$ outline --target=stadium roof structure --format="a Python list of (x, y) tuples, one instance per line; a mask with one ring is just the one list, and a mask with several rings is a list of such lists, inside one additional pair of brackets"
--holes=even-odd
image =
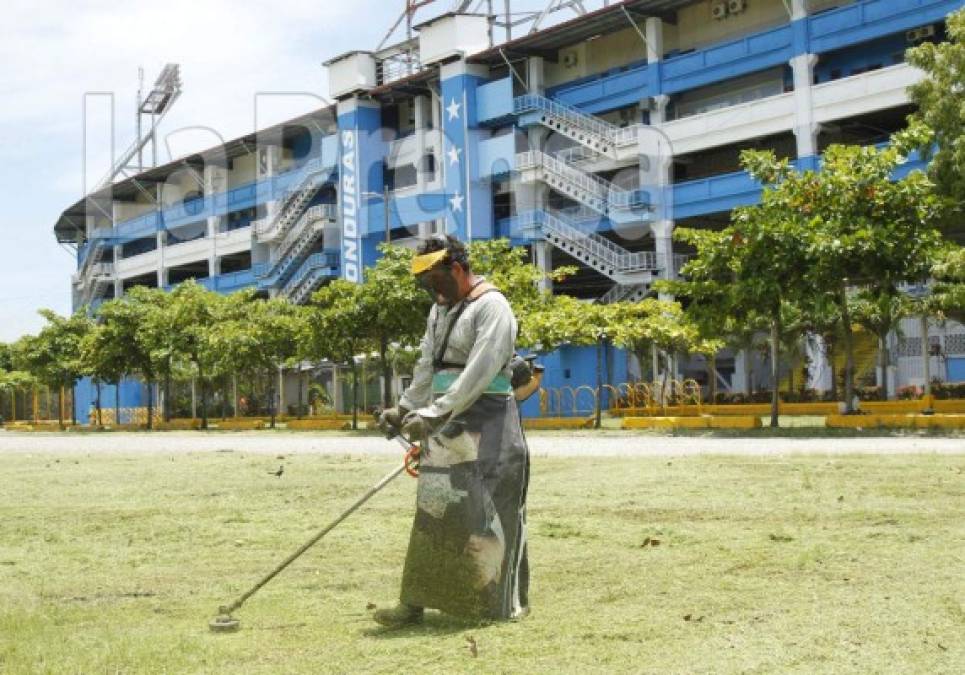
[(154, 185), (164, 182), (171, 173), (179, 168), (190, 167), (197, 169), (206, 165), (221, 165), (232, 159), (248, 154), (259, 144), (284, 142), (299, 132), (298, 127), (313, 126), (317, 128), (334, 127), (335, 115), (333, 108), (329, 106), (306, 113), (198, 152), (192, 153), (126, 178), (87, 195), (62, 212), (55, 224), (54, 231), (58, 243), (79, 243), (86, 238), (85, 217), (90, 214), (88, 202), (95, 201), (109, 202), (114, 199), (132, 199)]

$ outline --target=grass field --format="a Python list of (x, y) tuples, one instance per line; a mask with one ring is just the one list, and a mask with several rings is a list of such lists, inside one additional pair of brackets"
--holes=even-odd
[[(0, 454), (0, 673), (38, 673), (601, 672), (856, 672), (962, 672), (965, 652), (965, 455), (535, 459), (530, 505), (533, 615), (520, 623), (469, 625), (430, 613), (424, 626), (391, 633), (374, 627), (368, 606), (394, 603), (414, 500), (414, 482), (401, 478), (253, 598), (238, 614), (243, 630), (233, 635), (210, 634), (206, 626), (217, 610), (293, 550), (393, 466), (386, 458), (248, 455), (236, 451), (184, 454)], [(268, 473), (284, 465), (281, 478)]]

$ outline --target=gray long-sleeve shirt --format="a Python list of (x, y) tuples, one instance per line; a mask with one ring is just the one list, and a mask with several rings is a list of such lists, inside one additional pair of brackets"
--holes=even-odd
[(441, 359), (447, 363), (466, 364), (444, 395), (432, 401), (433, 362), (450, 322), (458, 313), (464, 301), (450, 307), (434, 304), (429, 314), (426, 332), (421, 341), (421, 355), (414, 369), (412, 382), (400, 398), (400, 405), (429, 418), (457, 415), (470, 407), (485, 391), (494, 378), (500, 374), (511, 377), (509, 362), (514, 352), (517, 333), (517, 324), (509, 303), (500, 292), (487, 292), (467, 304), (452, 330), (445, 353)]

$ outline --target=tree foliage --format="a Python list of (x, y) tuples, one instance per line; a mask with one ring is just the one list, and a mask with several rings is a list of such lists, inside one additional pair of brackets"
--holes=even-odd
[(921, 124), (934, 135), (919, 136), (917, 145), (930, 160), (929, 171), (939, 193), (948, 198), (956, 214), (960, 216), (965, 197), (965, 140), (965, 8), (948, 16), (946, 24), (948, 40), (939, 44), (925, 43), (908, 51), (907, 61), (926, 72), (926, 77), (911, 88), (911, 96), (918, 109), (912, 118), (913, 124)]

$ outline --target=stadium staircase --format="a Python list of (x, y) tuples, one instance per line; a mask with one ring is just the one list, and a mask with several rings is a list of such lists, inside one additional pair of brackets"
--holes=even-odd
[(301, 304), (307, 301), (312, 293), (327, 279), (334, 277), (338, 273), (339, 253), (327, 251), (310, 255), (298, 269), (294, 276), (281, 288), (280, 295), (287, 298), (295, 304)]
[(334, 226), (337, 217), (335, 204), (320, 204), (308, 208), (284, 237), (274, 253), (259, 281), (259, 287), (275, 287), (287, 281), (305, 260), (319, 241), (323, 240), (326, 227)]
[(277, 212), (273, 218), (256, 227), (256, 237), (259, 242), (277, 241), (282, 237), (296, 224), (310, 202), (329, 179), (335, 167), (330, 158), (320, 157), (309, 161), (301, 168), (291, 187), (283, 194)]
[(585, 113), (576, 108), (539, 95), (530, 94), (517, 97), (514, 101), (514, 112), (517, 116), (521, 126), (541, 125), (572, 140), (591, 151), (613, 160), (635, 158), (638, 152), (638, 125), (627, 127), (619, 127), (597, 117)]
[[(575, 108), (539, 95), (524, 95), (514, 99), (514, 111), (521, 126), (542, 126), (570, 139), (578, 144), (553, 155), (535, 149), (517, 154), (516, 167), (523, 182), (541, 182), (580, 205), (617, 224), (644, 223), (650, 216), (650, 199), (645, 191), (620, 187), (580, 167), (592, 164), (604, 164), (637, 159), (639, 125), (622, 128)], [(547, 242), (615, 282), (612, 287), (598, 302), (637, 301), (644, 298), (661, 268), (655, 252), (631, 252), (595, 232), (593, 226), (584, 228), (560, 212), (539, 210), (522, 214), (515, 219), (520, 228), (538, 234)]]
[(320, 157), (306, 162), (280, 200), (279, 207), (273, 218), (256, 228), (256, 239), (262, 242), (279, 242), (268, 266), (258, 282), (260, 288), (278, 288), (280, 296), (285, 297), (297, 304), (304, 302), (321, 283), (337, 273), (338, 253), (318, 250), (318, 242), (324, 240), (325, 228), (332, 225), (337, 221), (336, 207), (330, 203), (309, 206), (320, 190), (330, 179), (336, 167), (332, 158)]

